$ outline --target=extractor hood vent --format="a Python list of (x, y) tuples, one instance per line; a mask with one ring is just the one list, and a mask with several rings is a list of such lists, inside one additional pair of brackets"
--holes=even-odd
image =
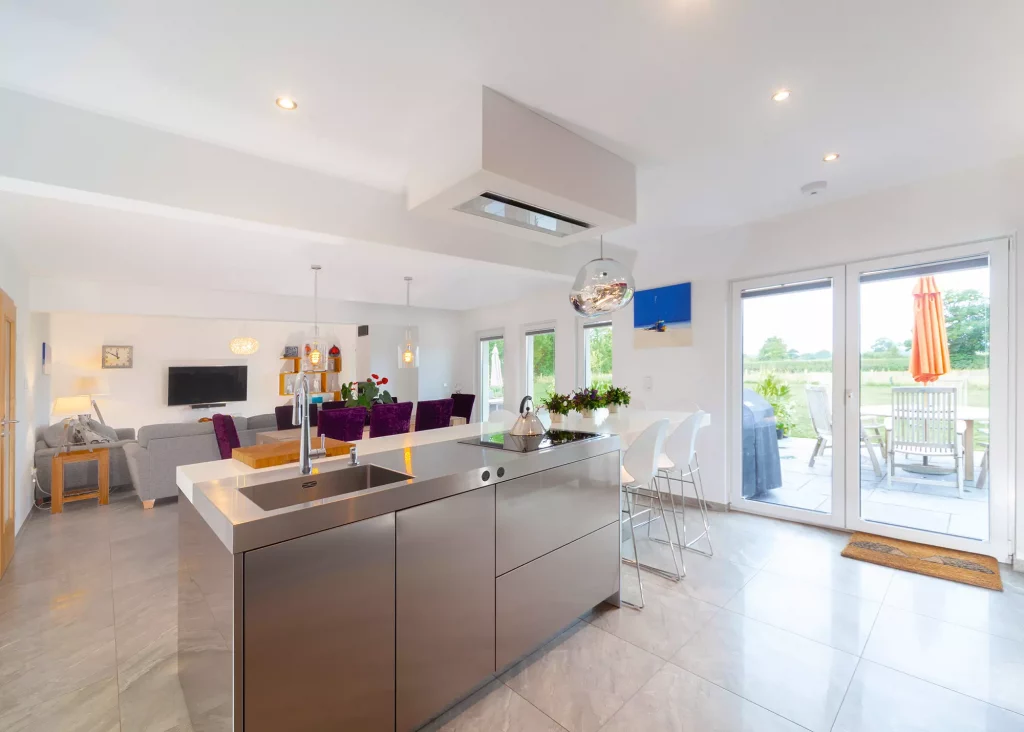
[(407, 189), (409, 210), (555, 245), (596, 238), (602, 234), (636, 222), (636, 200), (635, 165), (543, 116), (484, 86), (449, 112), (416, 147), (422, 157), (410, 173)]
[(525, 202), (517, 201), (489, 192), (485, 192), (455, 207), (455, 210), (544, 234), (561, 238), (592, 229), (594, 225), (534, 206)]

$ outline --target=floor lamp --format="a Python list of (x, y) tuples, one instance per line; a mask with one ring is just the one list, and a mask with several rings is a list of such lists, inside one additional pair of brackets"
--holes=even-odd
[(100, 376), (91, 375), (77, 378), (73, 392), (77, 395), (84, 395), (88, 397), (91, 403), (92, 412), (96, 415), (101, 424), (106, 425), (106, 423), (94, 397), (109, 395), (109, 389), (105, 378)]

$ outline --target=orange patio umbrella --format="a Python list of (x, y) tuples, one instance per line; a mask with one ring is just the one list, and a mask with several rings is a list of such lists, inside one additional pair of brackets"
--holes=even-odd
[(914, 327), (912, 340), (909, 371), (916, 382), (927, 383), (935, 381), (950, 370), (950, 359), (941, 292), (938, 288), (933, 276), (920, 277), (913, 290), (914, 299)]

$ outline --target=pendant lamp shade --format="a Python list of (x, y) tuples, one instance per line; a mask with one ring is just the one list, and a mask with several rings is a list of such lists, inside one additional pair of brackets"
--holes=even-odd
[(603, 257), (603, 237), (601, 238), (601, 258), (589, 261), (578, 273), (570, 293), (570, 300), (578, 315), (585, 318), (595, 318), (615, 312), (628, 304), (633, 298), (635, 287), (632, 275), (626, 267), (617, 261)]

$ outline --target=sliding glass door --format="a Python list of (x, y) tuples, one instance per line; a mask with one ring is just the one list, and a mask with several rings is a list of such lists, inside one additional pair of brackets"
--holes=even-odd
[(1005, 559), (1009, 544), (1006, 470), (1008, 451), (1008, 243), (1004, 240), (858, 263), (847, 268), (848, 407), (847, 411), (848, 451), (859, 439), (861, 458), (847, 463), (847, 524), (849, 528), (971, 551), (983, 551)]
[(482, 421), (487, 421), (491, 414), (504, 408), (504, 336), (488, 336), (480, 338), (478, 352), (480, 375), (480, 412)]
[(984, 553), (1003, 559), (1009, 555), (1008, 426), (1009, 243), (1004, 239), (733, 284), (732, 376), (730, 390), (731, 502), (737, 509)]
[(845, 281), (843, 269), (833, 268), (739, 283), (734, 291), (735, 330), (739, 335), (734, 366), (737, 370), (732, 416), (736, 424), (733, 454), (742, 457), (735, 469), (733, 503), (768, 515), (841, 527), (845, 505), (841, 494), (845, 422), (842, 418), (842, 365), (842, 293)]

